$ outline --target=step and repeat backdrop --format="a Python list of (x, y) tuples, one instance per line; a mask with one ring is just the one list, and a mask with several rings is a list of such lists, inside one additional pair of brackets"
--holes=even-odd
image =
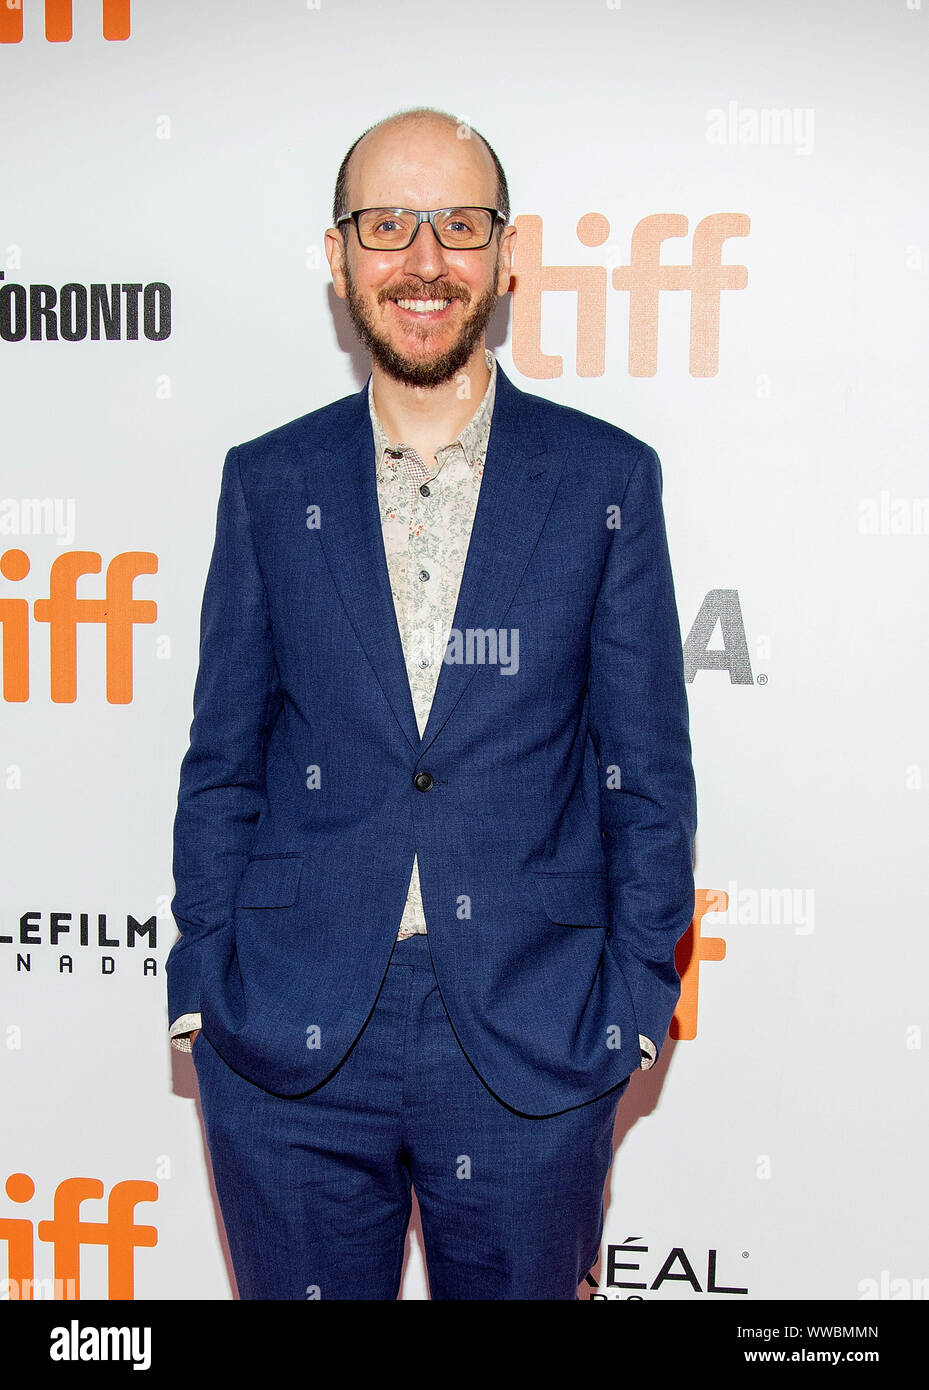
[[(929, 523), (927, 452), (927, 9), (919, 0), (521, 0), (517, 3), (353, 0), (1, 0), (0, 14), (0, 626), (2, 630), (0, 956), (0, 1292), (8, 1298), (225, 1299), (237, 1296), (214, 1196), (191, 1059), (168, 1047), (164, 965), (173, 940), (171, 830), (197, 664), (199, 613), (225, 450), (360, 387), (369, 370), (331, 285), (323, 247), (336, 171), (348, 144), (382, 115), (417, 104), (438, 106), (488, 135), (508, 173), (518, 234), (514, 291), (501, 302), (487, 341), (516, 385), (620, 424), (659, 451), (687, 674), (699, 803), (695, 918), (678, 951), (683, 997), (657, 1067), (634, 1077), (619, 1108), (601, 1256), (581, 1296), (606, 1300), (923, 1299), (929, 1296), (925, 1217), (927, 1028), (927, 651)], [(402, 1297), (428, 1297), (421, 1238), (413, 1220)]]

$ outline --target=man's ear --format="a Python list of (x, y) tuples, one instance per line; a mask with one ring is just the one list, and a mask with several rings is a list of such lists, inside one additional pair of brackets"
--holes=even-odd
[(326, 230), (324, 237), (325, 250), (331, 271), (334, 289), (337, 296), (343, 299), (347, 299), (347, 292), (344, 269), (346, 249), (341, 231), (336, 226)]
[(498, 296), (509, 292), (511, 279), (513, 258), (517, 233), (515, 225), (509, 225), (501, 232), (499, 251), (497, 290)]

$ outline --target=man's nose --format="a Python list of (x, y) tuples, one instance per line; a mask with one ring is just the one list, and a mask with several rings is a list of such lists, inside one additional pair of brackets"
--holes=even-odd
[(431, 224), (424, 221), (417, 229), (412, 242), (404, 254), (404, 270), (426, 281), (438, 278), (447, 271), (444, 249), (438, 240)]

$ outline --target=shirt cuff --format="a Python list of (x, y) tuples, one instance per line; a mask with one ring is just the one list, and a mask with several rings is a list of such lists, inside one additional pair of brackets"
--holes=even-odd
[(188, 1053), (192, 1051), (192, 1044), (188, 1034), (193, 1030), (199, 1030), (201, 1026), (201, 1015), (197, 1013), (189, 1013), (181, 1016), (171, 1025), (169, 1036), (171, 1040), (171, 1045), (176, 1049)]
[(647, 1036), (639, 1034), (639, 1038), (641, 1058), (640, 1069), (647, 1070), (652, 1067), (657, 1059), (657, 1050), (654, 1044)]

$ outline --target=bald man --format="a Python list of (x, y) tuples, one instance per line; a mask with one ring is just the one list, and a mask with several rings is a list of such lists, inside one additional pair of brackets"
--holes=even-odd
[(486, 348), (485, 326), (511, 280), (515, 236), (504, 169), (486, 139), (445, 113), (420, 108), (384, 119), (353, 143), (339, 169), (326, 248), (334, 285), (372, 362), (363, 390), (228, 451), (203, 609), (191, 744), (182, 764), (175, 829), (176, 941), (167, 964), (172, 1043), (193, 1052), (209, 1149), (240, 1294), (245, 1299), (397, 1299), (413, 1190), (418, 1194), (431, 1298), (572, 1300), (598, 1253), (616, 1107), (634, 1071), (654, 1064), (680, 992), (673, 949), (692, 919), (696, 808), (681, 647), (655, 451), (620, 428), (517, 390)]

